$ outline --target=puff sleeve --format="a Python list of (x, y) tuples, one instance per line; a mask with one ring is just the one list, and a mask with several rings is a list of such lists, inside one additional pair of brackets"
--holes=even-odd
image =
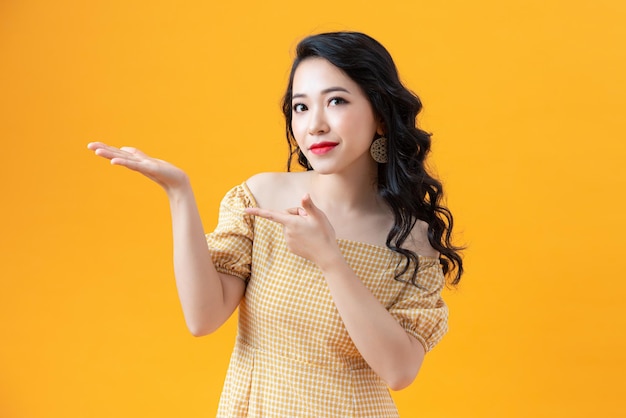
[(217, 271), (239, 277), (247, 283), (250, 277), (251, 270), (252, 248), (254, 233), (254, 218), (244, 212), (244, 208), (256, 206), (254, 199), (244, 183), (233, 188), (227, 192), (220, 204), (218, 223), (214, 231), (206, 235), (209, 251)]
[(441, 296), (441, 292), (445, 283), (445, 279), (438, 260), (434, 259), (431, 260), (421, 260), (416, 280), (418, 287), (408, 282), (394, 304), (388, 310), (409, 334), (413, 335), (423, 345), (426, 352), (430, 351), (442, 338), (447, 331), (448, 309)]

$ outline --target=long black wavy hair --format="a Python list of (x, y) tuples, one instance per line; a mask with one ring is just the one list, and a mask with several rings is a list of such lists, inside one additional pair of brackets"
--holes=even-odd
[(411, 280), (417, 286), (416, 278), (419, 261), (417, 253), (402, 247), (417, 221), (421, 220), (428, 224), (428, 238), (431, 246), (440, 253), (440, 261), (444, 273), (451, 278), (451, 283), (457, 285), (463, 272), (463, 263), (460, 253), (461, 248), (453, 245), (451, 241), (453, 218), (451, 213), (442, 203), (443, 191), (442, 184), (427, 172), (424, 162), (431, 145), (430, 134), (416, 127), (416, 118), (423, 105), (415, 94), (403, 86), (392, 58), (388, 52), (379, 42), (367, 35), (356, 32), (332, 32), (309, 36), (298, 44), (282, 106), (286, 122), (286, 133), (289, 149), (287, 168), (291, 172), (292, 161), (296, 157), (299, 164), (310, 171), (312, 167), (297, 145), (292, 128), (292, 91), (294, 74), (300, 63), (307, 58), (316, 57), (325, 59), (340, 69), (359, 85), (369, 99), (375, 114), (382, 121), (387, 139), (388, 163), (379, 164), (377, 184), (378, 192), (391, 209), (394, 216), (394, 223), (386, 238), (386, 247), (406, 257), (406, 262), (396, 276), (396, 280), (407, 271), (413, 261), (415, 266)]

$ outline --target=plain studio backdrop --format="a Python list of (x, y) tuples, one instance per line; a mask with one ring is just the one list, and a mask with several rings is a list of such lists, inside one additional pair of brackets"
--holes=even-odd
[(425, 102), (419, 123), (434, 135), (431, 165), (447, 187), (449, 206), (456, 216), (457, 242), (469, 245), (465, 258), (467, 272), (458, 288), (444, 291), (451, 311), (449, 335), (428, 356), (414, 385), (393, 395), (403, 417), (614, 417), (626, 415), (623, 399), (626, 343), (624, 240), (626, 236), (626, 137), (626, 3), (622, 0), (403, 1), (231, 2), (191, 1), (69, 1), (3, 0), (0, 4), (0, 178), (2, 183), (0, 213), (0, 414), (3, 418), (76, 417), (213, 417), (233, 344), (236, 314), (219, 332), (197, 340), (186, 331), (173, 280), (169, 210), (164, 192), (148, 180), (94, 157), (85, 144), (98, 139), (118, 146), (131, 145), (183, 167), (191, 177), (207, 231), (214, 227), (222, 194), (256, 172), (284, 170), (287, 153), (280, 105), (295, 44), (308, 34), (331, 30), (359, 30), (378, 38), (393, 54), (404, 82)]

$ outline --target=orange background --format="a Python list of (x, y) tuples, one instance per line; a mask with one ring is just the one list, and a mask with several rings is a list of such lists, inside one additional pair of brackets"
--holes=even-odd
[(233, 320), (213, 335), (196, 340), (186, 332), (172, 277), (169, 213), (164, 193), (148, 180), (98, 159), (84, 147), (92, 139), (137, 147), (185, 168), (192, 178), (207, 231), (215, 226), (218, 204), (225, 191), (256, 172), (284, 170), (286, 153), (280, 104), (295, 43), (306, 34), (343, 28), (368, 32), (389, 48), (406, 83), (420, 95), (425, 105), (421, 125), (435, 134), (432, 164), (448, 188), (448, 202), (456, 217), (459, 241), (467, 243), (467, 273), (458, 289), (445, 292), (451, 311), (450, 333), (428, 357), (418, 379), (410, 388), (394, 394), (403, 417), (623, 417), (626, 338), (624, 243), (626, 236), (626, 116), (626, 2), (619, 0), (380, 2), (343, 1), (291, 2), (274, 0), (265, 2), (4, 0), (0, 4), (0, 120), (2, 201), (0, 216), (0, 416), (8, 418), (55, 417), (203, 417), (214, 415), (235, 332)]

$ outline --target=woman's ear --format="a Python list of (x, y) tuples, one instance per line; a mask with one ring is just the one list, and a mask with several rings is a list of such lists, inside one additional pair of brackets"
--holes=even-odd
[(385, 128), (384, 123), (382, 120), (383, 119), (378, 118), (378, 120), (376, 132), (379, 136), (384, 136), (385, 132)]

